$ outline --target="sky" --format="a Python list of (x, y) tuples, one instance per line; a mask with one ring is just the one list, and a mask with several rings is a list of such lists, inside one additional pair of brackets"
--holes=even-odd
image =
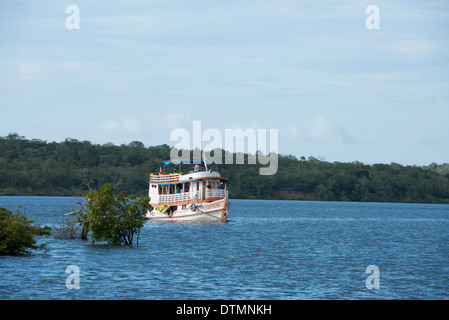
[[(151, 1), (11, 0), (0, 3), (0, 137), (13, 132), (26, 138), (58, 142), (70, 138), (100, 144), (111, 142), (119, 145), (141, 140), (147, 147), (161, 144), (176, 145), (169, 137), (175, 129), (184, 129), (193, 134), (193, 121), (200, 121), (202, 130), (216, 129), (224, 135), (225, 129), (278, 130), (277, 150), (282, 155), (311, 156), (331, 162), (398, 163), (405, 165), (424, 165), (449, 162), (449, 2), (445, 0), (414, 1), (338, 0), (157, 0)], [(372, 11), (366, 11), (371, 4), (377, 7), (378, 28), (368, 28), (374, 23)], [(65, 9), (74, 4), (79, 10), (79, 16)], [(75, 21), (79, 21), (79, 28), (72, 28)]]

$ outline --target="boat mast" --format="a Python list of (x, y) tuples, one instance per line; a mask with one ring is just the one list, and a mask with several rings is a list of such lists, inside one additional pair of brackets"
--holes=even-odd
[(206, 159), (205, 153), (203, 151), (203, 157), (205, 166), (206, 172), (208, 171)]

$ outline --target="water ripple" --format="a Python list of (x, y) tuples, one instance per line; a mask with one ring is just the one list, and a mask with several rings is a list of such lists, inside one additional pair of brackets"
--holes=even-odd
[[(429, 205), (242, 200), (233, 200), (230, 222), (205, 224), (145, 222), (138, 246), (122, 247), (94, 244), (80, 240), (43, 239), (51, 251), (20, 257), (0, 257), (0, 299), (449, 299), (449, 205)], [(26, 208), (26, 214), (38, 223), (50, 224), (59, 222), (64, 213), (72, 211), (74, 204), (74, 198), (24, 197), (0, 197), (0, 205), (12, 209), (18, 204)], [(368, 290), (364, 284), (368, 276), (365, 271), (370, 264), (380, 268), (380, 290)], [(65, 283), (68, 275), (65, 271), (70, 264), (80, 268), (80, 289), (67, 290)]]

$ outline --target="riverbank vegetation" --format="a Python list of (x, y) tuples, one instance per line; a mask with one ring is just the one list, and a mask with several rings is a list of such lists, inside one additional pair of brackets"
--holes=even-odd
[(48, 226), (41, 227), (40, 225), (35, 225), (33, 220), (28, 219), (25, 215), (19, 212), (14, 213), (0, 206), (0, 256), (7, 255), (22, 255), (30, 253), (34, 250), (45, 250), (47, 245), (43, 244), (38, 245), (35, 237), (42, 236), (49, 236), (51, 233), (51, 228)]
[[(230, 179), (230, 198), (345, 201), (436, 203), (449, 203), (449, 164), (439, 164), (433, 163), (427, 166), (404, 166), (396, 163), (386, 164), (366, 164), (356, 161), (349, 163), (329, 162), (312, 157), (298, 159), (290, 155), (279, 155), (277, 174), (270, 176), (259, 175), (259, 165), (240, 164), (220, 165), (219, 170), (222, 175)], [(92, 187), (97, 188), (108, 183), (114, 184), (118, 191), (124, 191), (141, 196), (147, 195), (149, 172), (158, 172), (162, 161), (170, 159), (170, 146), (164, 145), (145, 147), (142, 142), (134, 141), (125, 145), (117, 146), (111, 143), (100, 145), (74, 139), (67, 139), (62, 142), (49, 142), (35, 139), (29, 140), (17, 134), (10, 134), (5, 137), (0, 137), (0, 194), (7, 195), (70, 196), (85, 194), (89, 191), (86, 186), (89, 181), (93, 180)]]

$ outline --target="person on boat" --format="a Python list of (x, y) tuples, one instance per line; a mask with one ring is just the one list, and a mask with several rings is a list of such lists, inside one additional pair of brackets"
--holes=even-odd
[(219, 189), (224, 189), (224, 185), (222, 181), (219, 186)]
[(197, 163), (194, 168), (194, 172), (199, 172), (199, 166)]

